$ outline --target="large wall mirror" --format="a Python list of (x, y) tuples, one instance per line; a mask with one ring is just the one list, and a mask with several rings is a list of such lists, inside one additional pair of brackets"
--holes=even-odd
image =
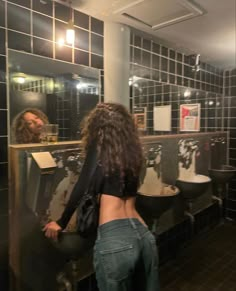
[[(135, 112), (135, 109), (142, 108), (144, 109), (146, 121), (146, 128), (143, 132), (143, 135), (152, 135), (173, 134), (180, 133), (180, 106), (183, 104), (199, 104), (200, 110), (200, 132), (207, 131), (214, 131), (221, 130), (222, 126), (223, 106), (223, 95), (219, 93), (205, 91), (188, 87), (160, 82), (146, 78), (135, 72), (137, 74), (132, 74), (130, 78), (130, 95), (132, 102), (133, 111)], [(167, 105), (171, 106), (171, 125), (169, 131), (158, 131), (154, 129), (155, 117), (154, 108), (157, 106), (165, 106)], [(167, 115), (162, 118), (169, 118)]]
[[(79, 125), (84, 116), (100, 101), (100, 71), (97, 69), (51, 59), (12, 50), (8, 50), (9, 85), (10, 123), (11, 127), (15, 117), (21, 112), (28, 108), (35, 108), (40, 110), (47, 116), (50, 123), (55, 123), (59, 125), (59, 141), (67, 141), (80, 139)], [(11, 136), (11, 143), (16, 143), (13, 138)]]

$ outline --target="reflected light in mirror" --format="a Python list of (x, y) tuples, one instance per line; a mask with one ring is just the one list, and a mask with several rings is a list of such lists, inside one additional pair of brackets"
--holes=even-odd
[(12, 80), (14, 83), (23, 84), (25, 83), (26, 78), (25, 74), (21, 73), (18, 73), (12, 76)]
[(57, 43), (61, 48), (64, 44), (64, 40), (65, 39), (61, 38), (57, 41)]
[(68, 23), (67, 29), (66, 32), (66, 40), (67, 44), (69, 44), (73, 45), (74, 43), (75, 37), (75, 33), (74, 26), (72, 21), (71, 19)]

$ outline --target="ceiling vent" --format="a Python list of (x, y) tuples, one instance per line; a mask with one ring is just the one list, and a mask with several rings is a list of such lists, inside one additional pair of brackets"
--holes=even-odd
[(168, 26), (190, 19), (194, 17), (202, 15), (205, 13), (204, 10), (192, 1), (188, 0), (137, 0), (139, 1), (134, 1), (123, 7), (113, 12), (113, 14), (119, 14), (128, 19), (135, 22), (148, 27), (153, 30), (157, 30), (162, 28)]

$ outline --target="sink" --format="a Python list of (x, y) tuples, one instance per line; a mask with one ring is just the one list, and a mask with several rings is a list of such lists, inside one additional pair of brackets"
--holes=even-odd
[(236, 168), (232, 166), (228, 165), (221, 165), (220, 168), (214, 169), (209, 169), (209, 174), (213, 181), (217, 183), (223, 184), (229, 182), (232, 177), (234, 176), (236, 172)]
[(81, 257), (88, 251), (93, 247), (95, 240), (95, 236), (94, 238), (86, 239), (81, 237), (78, 233), (74, 232), (69, 232), (63, 231), (58, 234), (58, 241), (50, 240), (51, 242), (57, 250), (70, 259), (78, 259)]
[(176, 181), (176, 185), (180, 190), (182, 196), (186, 199), (193, 199), (201, 195), (205, 192), (208, 187), (209, 183), (211, 182), (211, 178), (207, 176), (203, 175), (197, 175), (185, 180), (181, 180), (177, 179)]
[(166, 211), (172, 206), (172, 203), (177, 194), (179, 194), (179, 189), (175, 186), (164, 184), (162, 184), (162, 188), (161, 193), (157, 193), (156, 195), (149, 195), (146, 193), (141, 193), (139, 192), (137, 197), (136, 200), (136, 206), (137, 210), (144, 219), (145, 221), (145, 217), (148, 218), (158, 218)]

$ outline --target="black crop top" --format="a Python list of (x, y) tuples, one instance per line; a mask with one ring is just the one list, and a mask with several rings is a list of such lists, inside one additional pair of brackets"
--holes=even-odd
[[(92, 182), (94, 186), (97, 193), (105, 194), (123, 198), (128, 197), (136, 196), (139, 183), (139, 177), (135, 177), (131, 172), (127, 171), (125, 177), (121, 179), (120, 174), (115, 172), (109, 176), (105, 176), (103, 172), (102, 166), (98, 165), (95, 170), (94, 174), (92, 178)], [(86, 190), (88, 186), (89, 181), (89, 176), (91, 171), (94, 166), (94, 163), (97, 163), (96, 152), (96, 146), (92, 145), (89, 149), (86, 156), (83, 167), (78, 180), (75, 185), (68, 202), (60, 218), (57, 222), (63, 229), (65, 228), (77, 207), (79, 201), (81, 197)]]

